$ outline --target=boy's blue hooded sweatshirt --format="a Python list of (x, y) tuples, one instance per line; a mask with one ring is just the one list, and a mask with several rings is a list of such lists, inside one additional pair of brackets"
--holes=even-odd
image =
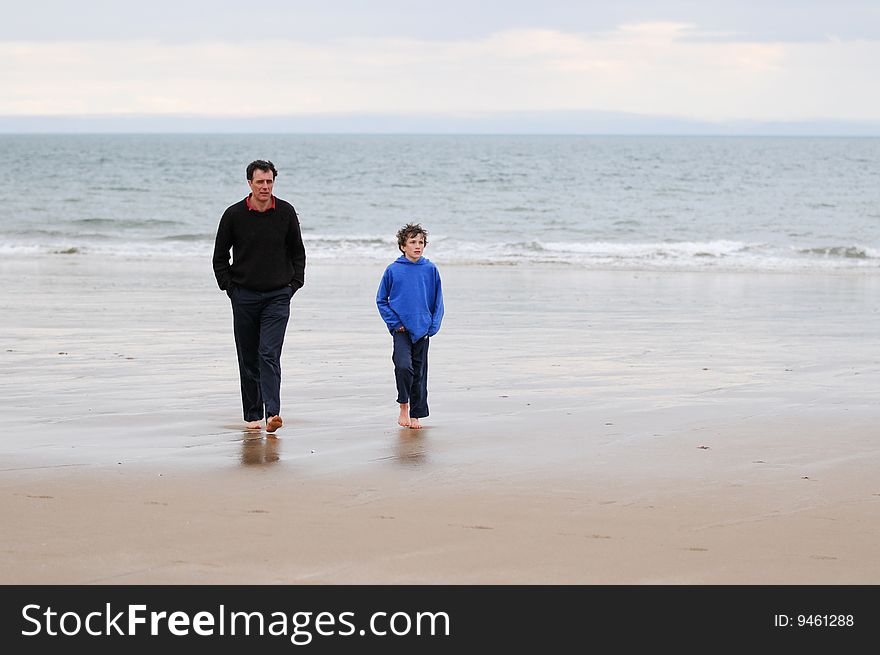
[(413, 343), (425, 336), (432, 336), (439, 331), (444, 312), (444, 307), (440, 275), (435, 265), (423, 256), (416, 262), (410, 261), (402, 255), (386, 268), (380, 283), (376, 299), (379, 312), (391, 333), (395, 332), (400, 326), (404, 326)]

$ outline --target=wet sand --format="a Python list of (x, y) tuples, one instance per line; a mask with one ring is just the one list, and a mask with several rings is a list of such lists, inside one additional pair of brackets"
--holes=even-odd
[(421, 432), (397, 428), (390, 343), (372, 299), (385, 264), (309, 265), (306, 286), (294, 299), (283, 360), (283, 426), (276, 440), (242, 430), (228, 300), (215, 288), (208, 260), (122, 261), (74, 254), (24, 258), (5, 256), (0, 265), (0, 476), (3, 584), (290, 583), (879, 584), (880, 452), (877, 441), (880, 412), (880, 276), (604, 271), (564, 267), (442, 266), (448, 316), (430, 351), (430, 416)]

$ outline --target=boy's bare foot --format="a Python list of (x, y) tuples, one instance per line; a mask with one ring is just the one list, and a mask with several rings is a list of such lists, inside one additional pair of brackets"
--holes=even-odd
[(267, 423), (266, 427), (267, 433), (272, 434), (276, 432), (280, 428), (283, 426), (283, 419), (278, 415), (267, 418)]
[(409, 427), (412, 429), (421, 429), (421, 425), (418, 418), (411, 418)]
[(408, 428), (411, 427), (411, 421), (409, 415), (409, 403), (400, 404), (400, 414), (398, 420), (398, 424), (399, 426)]
[(251, 421), (246, 423), (246, 429), (252, 430), (257, 429), (261, 429), (262, 425), (261, 421)]

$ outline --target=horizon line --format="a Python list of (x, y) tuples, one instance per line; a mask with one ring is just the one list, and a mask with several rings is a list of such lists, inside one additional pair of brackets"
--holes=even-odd
[(399, 132), (363, 131), (341, 132), (317, 131), (252, 131), (248, 132), (232, 131), (179, 131), (175, 130), (133, 131), (80, 131), (76, 130), (62, 131), (54, 130), (13, 131), (0, 128), (0, 135), (5, 136), (276, 136), (280, 135), (291, 136), (413, 136), (486, 137), (490, 136), (507, 137), (523, 136), (530, 137), (668, 137), (682, 138), (686, 137), (701, 138), (834, 138), (875, 139), (880, 138), (880, 134), (826, 133), (726, 133), (650, 132), (453, 132), (423, 132), (415, 131)]
[(402, 114), (384, 113), (227, 116), (187, 114), (0, 115), (0, 134), (221, 134), (378, 135), (621, 136), (705, 136), (880, 137), (880, 120), (815, 119), (801, 120), (772, 120), (736, 119), (717, 121), (683, 117), (651, 115), (595, 110), (567, 110), (523, 111), (515, 110), (464, 115), (446, 114)]

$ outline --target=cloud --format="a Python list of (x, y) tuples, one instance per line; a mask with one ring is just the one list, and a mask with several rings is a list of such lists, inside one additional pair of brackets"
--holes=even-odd
[(832, 39), (799, 43), (750, 42), (704, 33), (692, 24), (675, 22), (642, 22), (591, 35), (553, 30), (509, 30), (474, 39), (355, 38), (320, 42), (278, 40), (249, 43), (212, 41), (166, 42), (155, 39), (112, 41), (0, 42), (0, 115), (179, 114), (222, 116), (373, 112), (416, 113), (452, 113), (498, 111), (599, 110), (658, 114), (710, 120), (801, 120), (817, 118), (880, 120), (880, 94), (875, 87), (880, 41)]

